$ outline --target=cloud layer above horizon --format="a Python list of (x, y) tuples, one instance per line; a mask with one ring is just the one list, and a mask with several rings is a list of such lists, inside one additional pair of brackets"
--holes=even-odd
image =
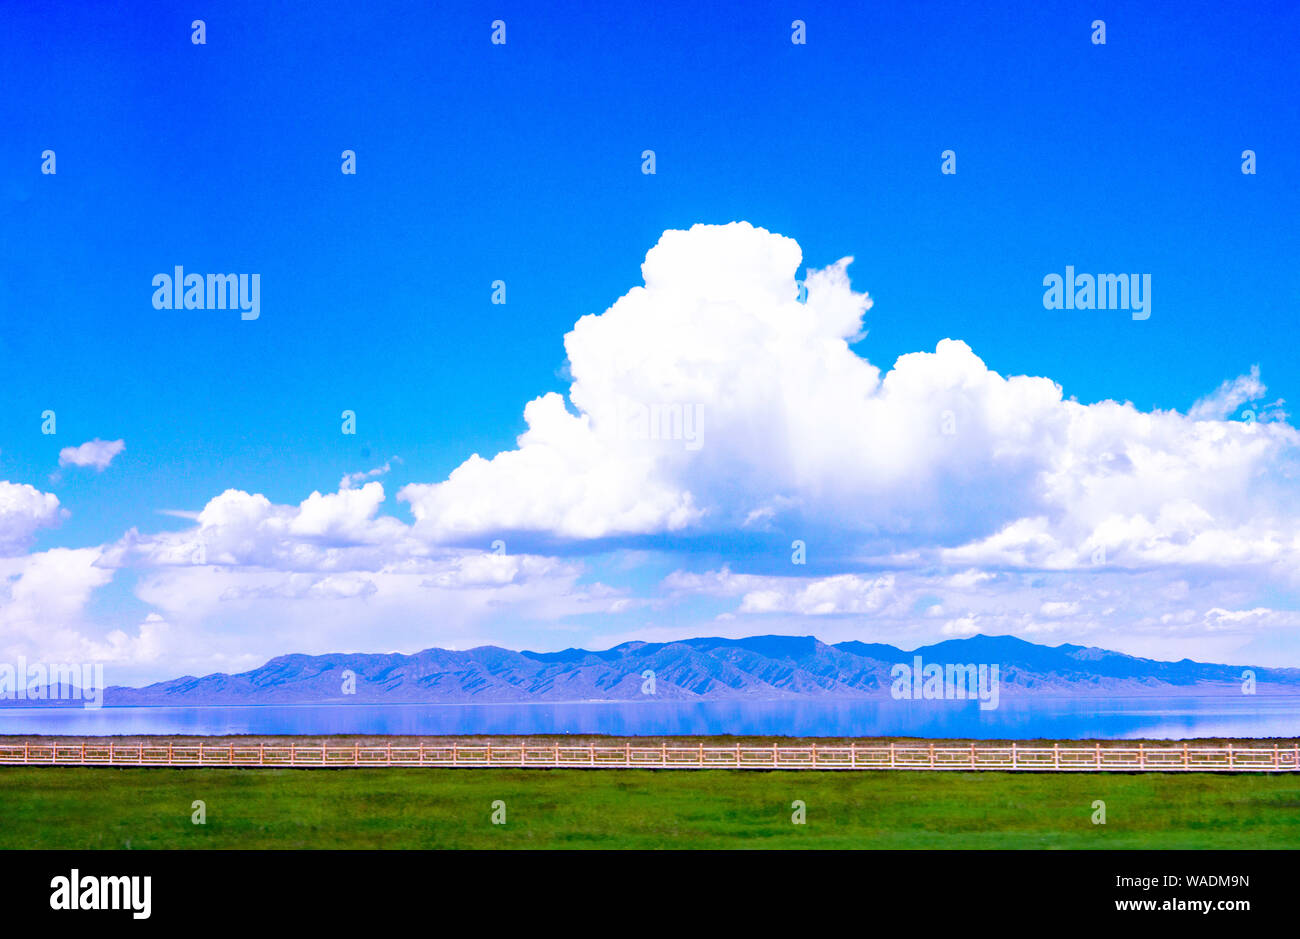
[[(910, 645), (979, 632), (1099, 645), (1158, 657), (1300, 665), (1295, 599), (1300, 542), (1296, 430), (1278, 407), (1244, 421), (1232, 417), (1266, 390), (1257, 369), (1213, 389), (1185, 412), (1139, 410), (1127, 402), (1078, 403), (1049, 377), (1001, 376), (957, 337), (900, 357), (885, 371), (857, 352), (873, 302), (849, 283), (850, 257), (799, 278), (803, 252), (794, 240), (742, 223), (665, 232), (642, 266), (643, 279), (602, 314), (583, 316), (564, 338), (570, 388), (528, 401), (516, 448), (486, 457), (473, 453), (444, 480), (403, 485), (390, 503), (378, 468), (359, 467), (333, 492), (314, 492), (293, 506), (234, 489), (214, 494), (186, 530), (145, 534), (134, 528), (110, 545), (27, 553), (38, 529), (57, 524), (68, 506), (29, 484), (0, 482), (0, 655), (52, 659), (94, 655), (165, 676), (206, 668), (248, 667), (279, 653), (403, 649), (488, 642), (537, 648), (707, 634), (799, 633)], [(149, 617), (135, 625), (104, 621), (87, 611), (92, 593), (129, 568)], [(125, 444), (98, 440), (66, 451), (68, 464), (104, 469)], [(648, 557), (669, 573), (648, 584), (634, 574)]]

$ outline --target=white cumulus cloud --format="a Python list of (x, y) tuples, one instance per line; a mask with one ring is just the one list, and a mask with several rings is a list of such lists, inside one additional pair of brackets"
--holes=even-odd
[(58, 525), (65, 513), (60, 508), (59, 500), (55, 494), (43, 492), (30, 485), (0, 480), (0, 556), (20, 554), (30, 546), (37, 530)]
[(124, 440), (107, 441), (96, 438), (79, 446), (63, 448), (59, 454), (59, 465), (63, 466), (94, 467), (98, 472), (107, 468), (115, 456), (122, 452), (125, 448)]
[(795, 241), (743, 223), (666, 232), (641, 267), (646, 285), (633, 288), (602, 314), (583, 316), (564, 340), (572, 382), (567, 399), (553, 392), (528, 403), (518, 447), (487, 458), (475, 454), (439, 483), (406, 485), (398, 496), (411, 504), (417, 534), (436, 543), (517, 530), (567, 539), (778, 531), (813, 540), (841, 555), (979, 568), (991, 566), (1068, 568), (1190, 564), (1282, 566), (1294, 562), (1300, 543), (1293, 474), (1300, 437), (1284, 420), (1251, 424), (1221, 419), (1239, 403), (1264, 391), (1256, 372), (1221, 387), (1185, 415), (1172, 410), (1145, 412), (1122, 402), (1077, 403), (1048, 377), (1000, 376), (959, 339), (945, 339), (931, 352), (906, 353), (886, 373), (852, 350), (872, 301), (849, 285), (848, 258), (807, 276), (806, 304), (796, 298), (801, 252)]
[[(1056, 642), (1079, 641), (1135, 653), (1222, 660), (1300, 628), (1300, 615), (1283, 600), (1300, 586), (1300, 435), (1274, 403), (1251, 422), (1226, 419), (1267, 392), (1257, 369), (1219, 386), (1183, 413), (1111, 401), (1081, 404), (1048, 377), (998, 374), (955, 336), (878, 366), (862, 355), (872, 300), (849, 282), (850, 257), (806, 273), (800, 299), (801, 248), (795, 241), (742, 222), (666, 232), (644, 259), (642, 279), (601, 314), (582, 316), (564, 339), (571, 385), (524, 404), (525, 429), (512, 450), (468, 457), (443, 480), (407, 484), (396, 493), (412, 520), (386, 515), (385, 465), (343, 476), (337, 492), (315, 492), (293, 505), (234, 488), (214, 496), (181, 532), (129, 533), (105, 548), (7, 563), (9, 602), (0, 614), (0, 636), (36, 643), (42, 619), (79, 621), (87, 595), (120, 567), (139, 568), (135, 597), (159, 611), (129, 634), (71, 626), (50, 643), (143, 662), (180, 648), (196, 662), (248, 665), (280, 652), (466, 645), (481, 640), (536, 648), (539, 628), (576, 632), (575, 643), (702, 633), (721, 622), (728, 633), (809, 632), (809, 615), (824, 640), (864, 638), (906, 646), (980, 632)], [(37, 529), (59, 521), (59, 500), (28, 486), (0, 482), (0, 555), (28, 549)], [(95, 441), (62, 452), (62, 465), (106, 467), (123, 443)], [(596, 571), (648, 583), (635, 569), (649, 558), (663, 577), (645, 596), (594, 580)], [(691, 610), (670, 628), (654, 615), (674, 604)], [(60, 606), (57, 572), (68, 579), (66, 608)], [(808, 567), (788, 566), (796, 540)], [(500, 538), (511, 554), (488, 549)]]

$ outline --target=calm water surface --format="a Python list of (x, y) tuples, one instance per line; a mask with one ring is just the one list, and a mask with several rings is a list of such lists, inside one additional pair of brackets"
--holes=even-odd
[(1140, 698), (1003, 700), (997, 710), (981, 711), (975, 702), (938, 702), (837, 700), (756, 702), (640, 702), (547, 704), (189, 707), (111, 707), (98, 710), (22, 708), (0, 708), (0, 734), (132, 735), (313, 734), (522, 734), (573, 733), (627, 735), (732, 734), (736, 735), (961, 737), (977, 739), (1088, 738), (1300, 737), (1300, 697)]

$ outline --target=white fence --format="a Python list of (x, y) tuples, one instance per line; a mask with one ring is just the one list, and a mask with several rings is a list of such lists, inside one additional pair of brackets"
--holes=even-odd
[(0, 744), (0, 765), (187, 767), (291, 767), (295, 768), (426, 767), (723, 769), (914, 770), (1241, 772), (1295, 772), (1300, 770), (1300, 746), (1232, 746), (1056, 744), (1052, 746), (908, 744), (790, 745), (785, 744), (721, 746), (488, 743), (344, 745), (332, 744), (221, 744), (28, 742)]

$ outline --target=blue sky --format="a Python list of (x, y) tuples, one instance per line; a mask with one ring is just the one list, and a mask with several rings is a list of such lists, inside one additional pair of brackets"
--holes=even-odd
[[(0, 342), (7, 406), (0, 409), (0, 479), (58, 496), (60, 519), (21, 529), (9, 563), (11, 617), (0, 622), (0, 652), (100, 649), (115, 629), (132, 641), (148, 615), (168, 624), (170, 640), (139, 654), (114, 645), (123, 674), (164, 677), (182, 666), (177, 636), (198, 653), (184, 667), (247, 665), (276, 652), (403, 648), (488, 641), (540, 648), (676, 634), (777, 631), (919, 643), (936, 636), (874, 622), (869, 605), (817, 616), (738, 616), (737, 596), (786, 588), (755, 583), (713, 592), (664, 580), (682, 575), (875, 577), (904, 568), (902, 538), (882, 552), (879, 537), (927, 526), (913, 512), (953, 513), (944, 498), (921, 508), (889, 489), (901, 507), (890, 522), (818, 526), (828, 507), (768, 526), (654, 522), (588, 537), (544, 521), (411, 531), (424, 552), (487, 550), (497, 534), (567, 573), (537, 596), (526, 591), (466, 613), (433, 597), (379, 630), (367, 625), (397, 609), (339, 601), (337, 627), (314, 634), (282, 623), (281, 608), (185, 616), (181, 583), (142, 592), (141, 582), (167, 578), (166, 563), (113, 553), (132, 528), (145, 540), (193, 530), (193, 514), (230, 488), (295, 509), (314, 492), (337, 493), (341, 476), (389, 465), (374, 517), (413, 523), (402, 486), (439, 484), (468, 457), (514, 450), (528, 401), (571, 390), (564, 338), (583, 314), (600, 314), (643, 281), (640, 266), (665, 231), (741, 220), (799, 243), (798, 277), (851, 255), (852, 289), (872, 297), (853, 351), (886, 373), (898, 358), (955, 338), (1000, 376), (1045, 376), (1082, 404), (1130, 401), (1137, 412), (1181, 411), (1258, 365), (1262, 404), (1297, 394), (1297, 118), (1290, 47), (1300, 12), (1279, 2), (1225, 15), (1206, 5), (1045, 3), (998, 11), (945, 3), (889, 9), (853, 4), (604, 5), (578, 13), (529, 4), (317, 4), (309, 15), (281, 3), (151, 4), (148, 10), (13, 2), (4, 11), (0, 218)], [(1198, 610), (1273, 611), (1272, 625), (1137, 636), (1102, 600), (1078, 598), (1078, 620), (1025, 638), (1085, 642), (1170, 657), (1259, 657), (1300, 666), (1300, 643), (1289, 638), (1296, 585), (1274, 570), (1193, 568), (1163, 555), (1111, 575), (1185, 584)], [(1122, 311), (1044, 310), (1042, 277), (1065, 269), (1150, 273), (1153, 316), (1137, 323)], [(259, 272), (262, 315), (152, 308), (152, 277), (181, 264), (190, 272)], [(60, 548), (102, 552), (93, 566), (112, 575), (70, 606), (26, 605), (12, 593), (30, 558)], [(957, 630), (1015, 631), (1028, 581), (977, 615), (948, 603), (940, 619)], [(1271, 474), (1260, 491), (1290, 493), (1292, 444), (1281, 438), (1244, 473)], [(107, 467), (59, 466), (61, 450), (97, 439), (126, 442)], [(1259, 527), (1263, 511), (1286, 544), (1292, 522), (1256, 507), (1236, 518), (1187, 496), (1223, 527)], [(953, 500), (1005, 502), (1025, 479), (996, 473)], [(946, 550), (995, 532), (994, 518), (977, 516), (929, 544)], [(939, 581), (909, 585), (902, 609), (945, 606)], [(790, 541), (806, 529), (822, 539), (807, 566), (789, 570)], [(299, 584), (342, 575), (335, 561), (275, 571)], [(271, 567), (230, 554), (221, 575), (263, 577)], [(927, 557), (915, 576), (956, 576), (965, 561)], [(772, 493), (743, 493), (742, 475), (717, 505), (761, 501)], [(342, 410), (357, 412), (357, 434), (340, 434)], [(807, 22), (807, 45), (790, 43), (793, 19)], [(64, 646), (39, 639), (54, 627), (73, 631)], [(342, 150), (357, 152), (357, 174), (340, 173)], [(1257, 151), (1258, 173), (1241, 173), (1242, 150)], [(493, 19), (507, 22), (507, 44), (490, 43)], [(956, 151), (957, 174), (939, 173), (943, 150)], [(206, 20), (206, 45), (190, 42), (194, 17)], [(349, 577), (398, 563), (369, 557)], [(44, 149), (57, 152), (57, 174), (40, 173)], [(57, 412), (57, 434), (40, 433), (44, 410)], [(1089, 41), (1096, 18), (1106, 20), (1106, 45)], [(643, 149), (656, 151), (656, 174), (641, 173)], [(495, 279), (507, 282), (507, 303), (490, 303)], [(1141, 616), (1183, 615), (1183, 600)], [(1154, 506), (1129, 507), (1129, 517), (1155, 518)], [(1216, 472), (1189, 450), (1191, 472)], [(1006, 571), (984, 556), (971, 569)]]

